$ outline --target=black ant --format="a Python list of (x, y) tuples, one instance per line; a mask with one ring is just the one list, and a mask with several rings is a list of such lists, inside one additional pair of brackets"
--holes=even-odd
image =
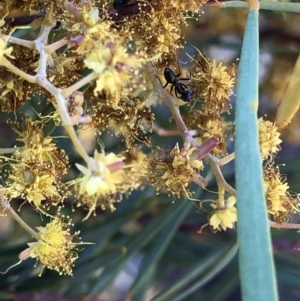
[(132, 0), (114, 0), (113, 5), (112, 5), (115, 10), (116, 10), (121, 7), (126, 5)]
[(175, 94), (177, 98), (181, 99), (186, 102), (190, 102), (192, 98), (192, 94), (187, 85), (184, 84), (179, 81), (182, 80), (190, 80), (191, 78), (191, 73), (189, 78), (182, 78), (178, 79), (178, 77), (182, 74), (180, 73), (176, 75), (175, 75), (174, 71), (171, 68), (167, 67), (164, 70), (164, 76), (166, 81), (167, 81), (165, 85), (162, 87), (164, 88), (169, 84), (171, 84), (171, 87), (170, 92), (172, 92), (174, 87), (175, 87)]

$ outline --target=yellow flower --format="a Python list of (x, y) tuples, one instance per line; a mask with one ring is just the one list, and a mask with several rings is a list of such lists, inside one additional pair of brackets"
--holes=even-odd
[(285, 177), (280, 174), (279, 168), (271, 165), (266, 165), (264, 169), (264, 182), (265, 194), (267, 202), (267, 206), (269, 214), (271, 215), (273, 220), (279, 223), (282, 223), (287, 221), (291, 213), (298, 211), (299, 206), (298, 195), (294, 198), (288, 191), (289, 187)]
[(144, 174), (144, 180), (163, 192), (167, 193), (179, 198), (183, 194), (190, 197), (192, 193), (188, 189), (189, 184), (193, 181), (198, 181), (201, 183), (203, 179), (199, 173), (203, 168), (203, 163), (197, 157), (197, 153), (193, 147), (183, 154), (180, 149), (177, 143), (174, 148), (167, 154), (159, 154), (155, 157), (145, 159), (146, 164)]
[(80, 182), (80, 194), (86, 194), (90, 196), (97, 194), (98, 195), (104, 195), (108, 193), (112, 193), (116, 191), (116, 185), (122, 181), (122, 169), (123, 165), (122, 158), (117, 157), (115, 154), (111, 153), (105, 156), (103, 153), (99, 153), (95, 150), (94, 158), (90, 158), (91, 160), (91, 169), (85, 167), (79, 164), (76, 164), (77, 168), (83, 173), (83, 177)]
[(192, 70), (191, 90), (193, 95), (197, 95), (199, 98), (204, 97), (204, 102), (201, 111), (207, 116), (214, 116), (216, 117), (225, 112), (228, 112), (231, 107), (229, 99), (235, 84), (235, 73), (236, 67), (233, 65), (227, 65), (222, 62), (217, 63), (216, 61), (206, 57), (196, 48), (198, 54), (194, 57), (190, 57), (194, 63)]
[[(30, 171), (26, 171), (22, 170), (16, 172), (16, 175), (11, 174), (10, 179), (15, 181), (11, 184), (11, 190), (12, 192), (10, 196), (11, 198), (15, 198), (20, 196), (24, 196), (28, 201), (30, 203), (34, 203), (37, 208), (41, 208), (41, 201), (46, 199), (47, 197), (50, 198), (53, 196), (60, 198), (60, 196), (55, 186), (52, 185), (55, 180), (54, 176), (48, 175), (42, 175), (40, 176), (35, 174)], [(16, 188), (12, 191), (12, 187)]]
[(122, 185), (123, 180), (124, 182), (125, 174), (123, 168), (124, 167), (123, 158), (119, 157), (113, 153), (106, 155), (103, 153), (99, 153), (95, 150), (94, 158), (90, 158), (89, 168), (76, 163), (77, 168), (82, 172), (83, 176), (76, 181), (76, 190), (80, 199), (79, 206), (83, 204), (89, 208), (89, 212), (86, 218), (88, 218), (92, 212), (96, 210), (98, 199), (104, 196), (113, 194), (117, 193)]
[(263, 159), (267, 159), (268, 157), (276, 155), (276, 153), (280, 150), (280, 146), (279, 146), (282, 141), (283, 140), (279, 139), (280, 133), (278, 132), (278, 128), (271, 122), (262, 118), (259, 118), (258, 123), (259, 121), (259, 137), (260, 149), (261, 155)]
[(105, 91), (109, 97), (114, 99), (114, 107), (117, 107), (120, 97), (122, 91), (129, 83), (132, 78), (137, 75), (137, 71), (133, 71), (133, 66), (136, 70), (140, 65), (140, 59), (135, 55), (129, 55), (123, 45), (123, 41), (115, 42), (109, 40), (99, 45), (89, 53), (84, 61), (86, 66), (94, 71), (99, 76), (96, 80), (96, 86), (94, 90), (94, 93)]
[(21, 161), (17, 161), (17, 162), (11, 163), (11, 171), (8, 178), (6, 187), (0, 188), (0, 190), (4, 192), (9, 199), (17, 198), (20, 197), (24, 199), (35, 206), (36, 209), (43, 213), (43, 207), (56, 206), (63, 201), (63, 200), (68, 194), (64, 185), (58, 180), (47, 170), (31, 169), (29, 164), (27, 164)]
[(56, 217), (49, 223), (44, 227), (37, 227), (39, 234), (40, 239), (36, 242), (28, 243), (30, 252), (29, 256), (33, 258), (37, 258), (44, 266), (52, 270), (56, 270), (61, 275), (72, 275), (72, 269), (74, 265), (74, 261), (79, 257), (76, 252), (78, 243), (74, 243), (72, 240), (79, 235), (79, 232), (75, 232), (72, 236), (70, 233), (70, 221), (65, 220), (59, 217)]
[(69, 193), (66, 189), (66, 187), (61, 181), (61, 176), (67, 172), (68, 157), (63, 150), (58, 149), (50, 136), (46, 138), (40, 126), (40, 122), (34, 122), (28, 119), (22, 122), (13, 123), (13, 128), (19, 136), (18, 140), (24, 143), (24, 147), (21, 147), (15, 151), (10, 159), (7, 159), (10, 164), (10, 169), (6, 185), (7, 186), (0, 189), (4, 192), (9, 199), (20, 197), (32, 204), (43, 214), (43, 208), (51, 206), (57, 206), (57, 204), (62, 202)]
[(216, 204), (214, 204), (210, 205), (214, 208), (214, 210), (209, 220), (209, 224), (212, 226), (213, 230), (218, 230), (216, 231), (224, 230), (224, 231), (228, 228), (232, 229), (233, 228), (234, 228), (235, 223), (237, 220), (237, 211), (235, 207), (234, 206), (236, 202), (236, 198), (234, 196), (230, 196), (225, 202), (225, 203), (224, 207), (220, 207)]

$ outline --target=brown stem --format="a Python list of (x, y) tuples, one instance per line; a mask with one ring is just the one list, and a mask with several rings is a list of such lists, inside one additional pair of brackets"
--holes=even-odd
[(195, 146), (198, 153), (198, 159), (202, 159), (203, 158), (215, 148), (218, 143), (218, 142), (217, 138), (213, 137), (210, 138), (200, 145), (198, 142), (197, 145), (193, 145)]
[(251, 9), (254, 10), (259, 10), (259, 1), (257, 0), (246, 0), (246, 1)]
[(269, 221), (269, 223), (270, 227), (274, 228), (283, 229), (300, 229), (300, 224), (288, 223), (284, 223), (280, 224), (272, 221)]

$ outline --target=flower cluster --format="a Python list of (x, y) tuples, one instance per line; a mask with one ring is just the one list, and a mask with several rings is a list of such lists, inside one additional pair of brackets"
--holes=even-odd
[[(80, 207), (87, 211), (84, 220), (96, 215), (97, 210), (115, 211), (118, 203), (125, 200), (134, 190), (150, 185), (160, 193), (166, 193), (174, 199), (185, 197), (192, 201), (193, 193), (192, 184), (205, 187), (209, 180), (201, 176), (206, 165), (211, 165), (218, 187), (218, 199), (211, 204), (207, 225), (211, 226), (212, 231), (224, 231), (235, 228), (237, 217), (235, 190), (224, 179), (220, 167), (234, 159), (234, 152), (229, 154), (228, 144), (234, 139), (234, 130), (226, 115), (231, 113), (232, 106), (230, 100), (236, 80), (236, 66), (211, 59), (198, 50), (195, 56), (189, 56), (189, 67), (190, 78), (185, 78), (178, 59), (185, 44), (183, 29), (188, 23), (186, 19), (199, 17), (206, 0), (194, 0), (136, 1), (114, 8), (111, 0), (69, 1), (62, 0), (48, 1), (30, 0), (12, 1), (7, 8), (9, 21), (1, 29), (3, 35), (0, 39), (0, 106), (2, 113), (13, 113), (17, 121), (7, 123), (18, 134), (15, 148), (8, 148), (9, 155), (1, 156), (2, 167), (0, 193), (0, 215), (13, 212), (9, 204), (18, 198), (32, 205), (37, 212), (51, 217), (51, 221), (43, 227), (37, 227), (37, 232), (19, 222), (37, 240), (19, 255), (22, 260), (30, 257), (35, 258), (45, 267), (64, 275), (72, 275), (74, 263), (78, 256), (78, 231), (71, 235), (72, 218), (62, 216), (60, 210), (69, 204), (71, 194), (76, 208)], [(292, 196), (288, 191), (289, 185), (272, 162), (280, 149), (281, 138), (277, 128), (272, 122), (260, 118), (258, 122), (260, 149), (264, 165), (264, 184), (269, 215), (272, 220), (281, 223), (285, 222), (291, 214), (299, 210), (298, 195)], [(24, 21), (22, 17), (35, 12), (38, 17), (30, 24), (31, 32), (18, 38), (11, 35), (13, 29), (17, 10), (19, 20)], [(176, 130), (161, 129), (155, 117), (165, 113), (157, 103), (168, 106), (177, 126)], [(100, 147), (96, 147), (92, 156), (80, 139), (79, 130), (82, 134), (86, 128), (91, 130)], [(69, 135), (71, 148), (64, 146), (65, 150), (58, 148), (59, 141), (50, 133), (57, 126), (63, 127), (63, 135)], [(171, 149), (169, 140), (161, 140), (162, 146), (156, 148), (156, 132), (168, 136), (180, 134), (183, 138), (183, 147), (176, 141)], [(169, 80), (164, 73), (166, 65), (174, 72)], [(66, 152), (73, 155), (74, 171)], [(170, 89), (164, 89), (162, 82), (169, 84)], [(113, 143), (119, 144), (112, 150)], [(3, 149), (1, 155), (6, 153), (7, 149)]]
[(142, 142), (150, 146), (150, 142), (147, 138), (145, 134), (152, 129), (152, 123), (154, 119), (154, 116), (150, 109), (138, 98), (122, 97), (120, 101), (117, 109), (103, 103), (100, 103), (92, 107), (92, 126), (100, 131), (110, 128), (113, 129), (116, 135), (123, 135), (128, 149), (130, 149), (136, 139), (140, 142)]
[(182, 154), (177, 143), (174, 148), (167, 153), (159, 152), (150, 158), (146, 158), (144, 163), (145, 173), (144, 181), (154, 186), (158, 191), (166, 193), (175, 197), (176, 198), (180, 198), (183, 194), (191, 198), (192, 193), (189, 189), (189, 185), (194, 181), (201, 181), (203, 180), (199, 173), (204, 167), (202, 161), (197, 158), (197, 152), (192, 148)]
[(34, 122), (29, 119), (25, 119), (22, 123), (15, 123), (13, 127), (19, 136), (18, 140), (25, 145), (17, 149), (9, 160), (10, 168), (6, 186), (1, 188), (1, 191), (5, 192), (9, 199), (20, 197), (32, 204), (39, 210), (46, 207), (55, 206), (63, 201), (69, 193), (66, 187), (61, 181), (61, 177), (67, 173), (68, 161), (68, 157), (63, 150), (58, 149), (51, 137), (45, 137), (39, 122)]
[(199, 99), (204, 98), (202, 110), (203, 114), (212, 118), (219, 118), (220, 114), (227, 112), (232, 108), (229, 99), (235, 84), (236, 66), (234, 65), (227, 65), (221, 62), (218, 63), (214, 60), (209, 59), (198, 50), (196, 57), (191, 57), (191, 61), (193, 62), (191, 88), (192, 93)]

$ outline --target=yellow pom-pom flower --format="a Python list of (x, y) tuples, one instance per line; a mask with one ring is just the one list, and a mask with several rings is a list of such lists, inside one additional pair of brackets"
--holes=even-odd
[(234, 196), (230, 196), (224, 203), (224, 206), (220, 207), (220, 206), (216, 204), (212, 204), (211, 206), (212, 206), (214, 210), (209, 220), (209, 223), (213, 230), (221, 231), (221, 230), (225, 231), (228, 228), (233, 229), (236, 221), (237, 221), (237, 211), (235, 207), (234, 206), (236, 202), (236, 198)]
[(259, 118), (258, 123), (259, 121), (259, 137), (260, 149), (261, 155), (263, 159), (267, 159), (268, 157), (272, 157), (277, 154), (277, 153), (280, 149), (280, 146), (279, 146), (282, 141), (283, 140), (279, 139), (280, 133), (278, 132), (278, 128), (271, 122), (262, 118)]
[(78, 257), (77, 252), (77, 247), (78, 243), (74, 243), (73, 239), (79, 235), (79, 232), (75, 232), (72, 236), (70, 233), (70, 222), (67, 218), (56, 217), (49, 223), (44, 227), (37, 227), (39, 234), (38, 234), (40, 238), (37, 242), (29, 243), (29, 257), (35, 258), (41, 262), (43, 266), (56, 271), (61, 275), (72, 275), (72, 270), (75, 261)]

